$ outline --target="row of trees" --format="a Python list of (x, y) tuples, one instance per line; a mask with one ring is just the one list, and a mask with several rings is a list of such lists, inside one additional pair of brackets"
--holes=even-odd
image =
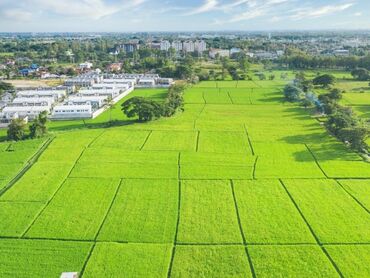
[(170, 87), (168, 91), (167, 97), (163, 103), (158, 102), (148, 98), (142, 97), (135, 97), (131, 98), (126, 101), (121, 105), (121, 109), (125, 115), (129, 118), (133, 118), (137, 117), (139, 121), (143, 122), (150, 121), (157, 119), (161, 117), (170, 117), (179, 111), (183, 111), (183, 93), (186, 87), (186, 84), (177, 84)]
[(334, 88), (331, 89), (326, 85), (330, 92), (317, 96), (309, 90), (309, 83), (315, 84), (314, 80), (317, 78), (319, 80), (326, 80), (323, 83), (319, 82), (321, 86), (327, 83), (327, 77), (320, 76), (319, 78), (317, 77), (313, 80), (306, 80), (301, 77), (298, 81), (296, 78), (294, 85), (287, 85), (284, 89), (284, 94), (287, 101), (294, 102), (300, 102), (304, 107), (315, 106), (318, 111), (326, 115), (327, 119), (325, 125), (328, 130), (341, 141), (344, 142), (354, 149), (361, 152), (367, 153), (367, 147), (366, 140), (369, 135), (369, 130), (363, 122), (357, 118), (350, 107), (345, 107), (340, 105), (339, 102), (342, 97), (342, 92), (338, 89)]
[(29, 127), (29, 134), (27, 137), (26, 132), (27, 126), (26, 122), (22, 119), (13, 119), (11, 123), (9, 124), (7, 132), (7, 136), (8, 140), (12, 140), (17, 141), (29, 138), (39, 138), (47, 134), (47, 111), (44, 111), (38, 115)]

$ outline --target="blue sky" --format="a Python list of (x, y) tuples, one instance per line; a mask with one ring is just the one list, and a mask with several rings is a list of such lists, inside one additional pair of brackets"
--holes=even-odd
[(0, 0), (0, 32), (28, 32), (105, 31), (123, 32), (136, 31), (192, 31), (223, 30), (297, 30), (306, 29), (310, 30), (327, 29), (370, 29), (370, 0)]

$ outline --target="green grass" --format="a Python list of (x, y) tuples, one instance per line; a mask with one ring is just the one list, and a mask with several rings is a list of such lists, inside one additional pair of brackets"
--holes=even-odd
[(171, 256), (172, 246), (167, 245), (149, 244), (130, 244), (108, 243), (97, 243), (92, 255), (88, 263), (83, 278), (94, 277), (165, 277), (169, 266)]
[(124, 180), (121, 187), (99, 235), (97, 240), (110, 241), (147, 242), (153, 242), (172, 243), (174, 239), (177, 219), (178, 195), (178, 181), (174, 180), (141, 180)]
[(315, 233), (322, 243), (366, 243), (370, 242), (370, 219), (368, 213), (360, 206), (333, 180), (284, 180), (285, 185)]
[(249, 246), (249, 250), (254, 269), (257, 277), (335, 277), (339, 277), (335, 269), (331, 264), (329, 260), (319, 246), (306, 245), (301, 245), (297, 246)]
[(25, 173), (23, 177), (19, 180), (7, 191), (0, 198), (0, 200), (23, 202), (21, 201), (30, 202), (34, 201), (43, 202), (47, 202), (53, 195), (65, 179), (71, 170), (73, 165), (71, 163), (51, 162), (44, 162), (40, 161), (35, 164)]
[(109, 208), (114, 196), (118, 185), (118, 181), (113, 179), (68, 179), (63, 185), (61, 189), (46, 208), (37, 219), (26, 234), (27, 237), (46, 238), (79, 239), (94, 239), (103, 220)]
[(319, 163), (321, 167), (328, 177), (333, 178), (370, 178), (370, 163), (359, 161), (343, 161), (330, 160), (326, 161), (320, 161)]
[(144, 146), (143, 150), (162, 150), (183, 151), (190, 151), (195, 150), (196, 146), (196, 141), (197, 133), (193, 131), (153, 131), (150, 135), (147, 141)]
[(113, 130), (108, 130), (101, 135), (96, 141), (92, 143), (91, 147), (114, 147), (120, 149), (135, 150), (139, 150), (144, 143), (150, 132), (148, 131), (129, 131), (118, 129), (111, 129)]
[(238, 225), (237, 217), (230, 184), (228, 181), (183, 181), (181, 185), (181, 199), (180, 218), (178, 234), (178, 241), (186, 243), (234, 243), (243, 242)]
[(80, 272), (91, 248), (92, 244), (91, 243), (39, 240), (26, 240), (0, 239), (0, 276), (3, 277), (35, 278), (40, 277), (60, 277), (62, 272)]
[(0, 223), (0, 236), (11, 237), (21, 236), (26, 230), (36, 216), (46, 204), (36, 202), (32, 203), (16, 202), (0, 202), (0, 213), (2, 220)]
[(250, 148), (248, 143), (248, 139), (246, 134), (241, 132), (235, 133), (237, 132), (201, 132), (199, 136), (199, 143), (198, 150), (201, 152), (205, 152), (228, 153), (251, 153)]
[(369, 210), (370, 210), (370, 180), (339, 180), (340, 184), (347, 190), (348, 190), (350, 194), (354, 196), (363, 205)]
[(328, 252), (331, 258), (333, 259), (343, 275), (346, 277), (370, 277), (370, 264), (368, 263), (370, 260), (370, 245), (332, 245), (330, 246), (325, 246), (325, 248)]
[(307, 226), (290, 200), (288, 195), (278, 181), (272, 180), (246, 181), (234, 181), (235, 193), (239, 210), (240, 218), (247, 243), (273, 243), (277, 244), (290, 243), (314, 243), (315, 240)]
[(244, 247), (238, 246), (177, 246), (175, 252), (173, 267), (171, 273), (171, 277), (248, 277), (252, 277), (246, 254)]

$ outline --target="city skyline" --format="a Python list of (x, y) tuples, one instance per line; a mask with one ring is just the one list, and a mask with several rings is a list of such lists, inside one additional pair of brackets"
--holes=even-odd
[(365, 0), (327, 0), (323, 1), (313, 0), (193, 0), (186, 1), (172, 0), (165, 1), (151, 0), (66, 0), (62, 2), (42, 0), (22, 0), (16, 1), (0, 0), (0, 32), (126, 32), (149, 31), (216, 31), (221, 30), (240, 31), (307, 30), (349, 29), (370, 29), (370, 22), (368, 18), (370, 14), (370, 2)]

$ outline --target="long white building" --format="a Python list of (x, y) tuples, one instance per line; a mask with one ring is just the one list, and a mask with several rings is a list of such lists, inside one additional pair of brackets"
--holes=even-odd
[(59, 105), (54, 107), (52, 114), (52, 118), (55, 119), (75, 119), (92, 118), (93, 114), (93, 110), (92, 105), (88, 104), (85, 104), (81, 105)]
[(17, 97), (26, 98), (53, 98), (57, 101), (61, 100), (62, 99), (67, 96), (67, 91), (65, 90), (31, 90), (27, 91), (20, 91), (17, 93)]
[(29, 120), (31, 120), (38, 116), (41, 112), (48, 111), (46, 112), (50, 113), (50, 106), (8, 106), (2, 109), (1, 117), (10, 120), (10, 119), (19, 118), (23, 118), (28, 117)]

